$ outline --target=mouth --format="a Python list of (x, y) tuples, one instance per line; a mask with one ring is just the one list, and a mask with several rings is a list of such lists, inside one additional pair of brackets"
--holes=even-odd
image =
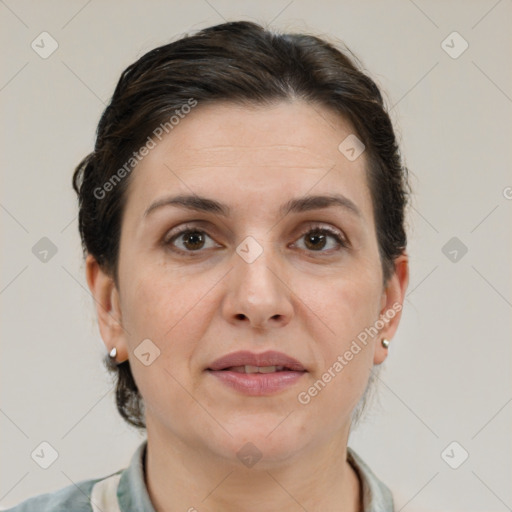
[(297, 360), (283, 353), (271, 351), (260, 354), (242, 351), (224, 356), (212, 363), (205, 371), (217, 378), (222, 384), (235, 391), (249, 396), (264, 396), (274, 394), (284, 390), (292, 386), (307, 373), (306, 368)]
[(296, 371), (291, 368), (283, 366), (275, 366), (277, 365), (269, 366), (264, 366), (245, 365), (241, 366), (234, 366), (222, 369), (217, 371), (230, 371), (238, 373), (253, 374), (259, 373), (264, 374), (279, 372), (285, 372)]
[(240, 351), (228, 354), (212, 362), (207, 369), (213, 371), (219, 371), (226, 370), (235, 371), (239, 373), (272, 373), (278, 371), (292, 371), (303, 372), (307, 369), (296, 359), (281, 352), (273, 351), (269, 351), (262, 353), (255, 353), (248, 351)]

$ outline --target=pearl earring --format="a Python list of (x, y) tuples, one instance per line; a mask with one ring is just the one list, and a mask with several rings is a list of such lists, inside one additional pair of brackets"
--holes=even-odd
[(384, 337), (381, 341), (383, 347), (387, 349), (389, 347), (390, 341), (385, 338)]

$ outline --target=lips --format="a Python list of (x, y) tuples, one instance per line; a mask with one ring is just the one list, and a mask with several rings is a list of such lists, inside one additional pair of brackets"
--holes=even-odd
[(211, 363), (207, 370), (214, 371), (233, 371), (239, 373), (269, 373), (285, 371), (303, 372), (307, 371), (299, 361), (283, 353), (275, 351), (269, 351), (262, 353), (255, 353), (247, 351), (240, 351), (226, 355), (220, 358)]
[(264, 367), (248, 365), (242, 366), (235, 366), (219, 371), (232, 371), (238, 373), (254, 374), (255, 373), (270, 373), (286, 371), (290, 371), (290, 369), (283, 366), (266, 366)]
[(258, 354), (247, 351), (239, 351), (222, 357), (213, 362), (206, 370), (214, 378), (223, 385), (238, 393), (255, 397), (269, 396), (289, 389), (296, 385), (306, 375), (307, 371), (299, 361), (283, 353), (271, 351)]

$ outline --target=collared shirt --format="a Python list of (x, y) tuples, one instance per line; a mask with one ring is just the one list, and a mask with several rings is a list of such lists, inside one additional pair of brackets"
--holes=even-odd
[[(144, 477), (145, 471), (144, 465), (147, 439), (139, 445), (133, 456), (129, 466), (108, 476), (97, 479), (85, 480), (50, 493), (38, 495), (28, 499), (6, 511), (9, 512), (155, 512), (149, 496)], [(391, 492), (375, 475), (368, 466), (349, 446), (347, 452), (347, 459), (358, 475), (361, 483), (363, 507), (362, 512), (394, 512), (393, 498)]]

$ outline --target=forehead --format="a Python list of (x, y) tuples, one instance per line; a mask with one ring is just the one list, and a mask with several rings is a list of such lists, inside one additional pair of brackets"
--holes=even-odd
[(341, 142), (354, 133), (352, 126), (340, 116), (320, 106), (312, 106), (301, 101), (279, 103), (274, 106), (249, 107), (230, 104), (199, 105), (158, 142), (134, 169), (128, 193), (128, 205), (137, 210), (139, 215), (154, 200), (171, 193), (182, 193), (214, 196), (225, 203), (245, 205), (249, 202), (262, 204), (264, 198), (278, 203), (276, 207), (292, 197), (313, 193), (339, 192), (350, 197), (364, 213), (370, 214), (371, 201), (366, 183), (366, 160), (364, 155), (351, 162), (337, 149)]
[(239, 166), (241, 157), (244, 161), (260, 166), (287, 164), (296, 166), (331, 167), (340, 155), (335, 142), (339, 137), (346, 136), (353, 132), (352, 126), (338, 116), (322, 107), (309, 105), (302, 101), (280, 103), (273, 106), (242, 106), (228, 103), (212, 104), (199, 107), (189, 115), (170, 133), (175, 136), (167, 138), (168, 147), (180, 148), (179, 156), (182, 164), (200, 157), (206, 165), (210, 160), (213, 165)]

